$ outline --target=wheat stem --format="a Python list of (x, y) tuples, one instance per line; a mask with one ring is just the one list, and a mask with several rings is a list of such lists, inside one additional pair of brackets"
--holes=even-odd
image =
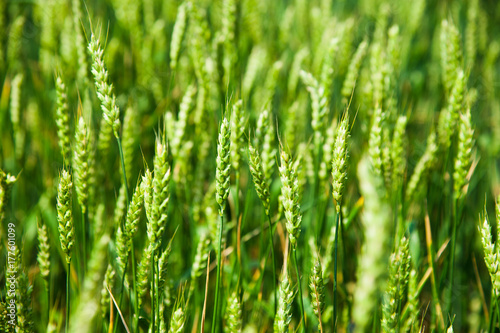
[[(319, 204), (321, 200), (318, 196), (320, 181), (319, 172), (321, 161), (321, 156), (322, 152), (321, 145), (317, 145), (314, 162), (315, 173), (314, 174), (314, 180), (311, 204), (315, 207), (319, 207)], [(318, 213), (317, 209), (311, 209), (311, 219), (310, 224), (312, 225), (313, 222), (316, 221), (316, 235), (317, 239), (320, 239), (320, 235), (322, 227), (322, 219), (318, 219), (318, 216), (322, 213)]]
[(154, 289), (155, 283), (155, 258), (156, 252), (154, 248), (152, 252), (151, 265), (151, 271), (152, 269), (151, 276), (152, 274), (151, 290), (152, 294), (151, 299), (152, 306), (151, 315), (151, 324), (152, 332), (155, 332), (155, 287)]
[(220, 217), (221, 222), (220, 224), (220, 228), (218, 236), (218, 240), (217, 265), (217, 271), (216, 284), (215, 299), (213, 312), (213, 316), (212, 327), (211, 332), (214, 333), (217, 325), (216, 321), (218, 320), (217, 314), (218, 316), (219, 296), (219, 290), (221, 281), (221, 270), (222, 242), (222, 238), (224, 221), (223, 214)]
[(444, 330), (444, 321), (439, 299), (439, 295), (437, 290), (436, 275), (435, 255), (434, 251), (429, 218), (430, 217), (426, 216), (425, 221), (426, 239), (428, 254), (428, 260), (430, 264), (431, 268), (431, 278), (432, 296), (433, 300), (436, 310), (436, 314), (440, 323), (440, 327)]
[(496, 312), (493, 311), (494, 305), (496, 302), (492, 296), (492, 300), (490, 302), (490, 316), (489, 327), (488, 332), (494, 332), (494, 328), (495, 322)]
[[(118, 307), (121, 308), (123, 299), (124, 289), (124, 285), (126, 273), (128, 262), (128, 256), (127, 259), (125, 262), (125, 263), (122, 274), (121, 283), (121, 288), (120, 297), (118, 303)], [(117, 315), (115, 319), (112, 332), (115, 333), (118, 325), (118, 320), (119, 316)], [(113, 307), (114, 306), (109, 307), (112, 309)]]
[(121, 164), (123, 179), (123, 183), (125, 187), (126, 199), (126, 204), (125, 211), (129, 210), (128, 209), (128, 206), (130, 202), (129, 197), (127, 179), (125, 165), (123, 151), (120, 138), (117, 136), (116, 138), (119, 150), (120, 156)]
[(155, 281), (156, 285), (155, 287), (156, 293), (155, 297), (156, 307), (155, 306), (156, 311), (155, 315), (157, 320), (156, 321), (159, 328), (159, 330), (161, 326), (160, 311), (160, 292), (161, 294), (160, 287), (160, 277), (161, 271), (160, 273), (159, 259), (158, 261), (154, 260), (154, 263), (156, 266), (157, 277)]
[[(496, 312), (495, 310), (496, 316), (496, 318), (499, 319), (500, 317), (500, 309), (498, 303), (498, 298), (495, 293), (494, 296), (495, 294), (495, 306)], [(494, 324), (496, 324), (495, 322)]]
[(302, 331), (305, 332), (307, 331), (304, 308), (302, 291), (301, 282), (297, 258), (296, 249), (296, 244), (293, 248), (293, 253), (294, 261), (297, 277), (298, 282), (299, 298), (300, 303), (302, 320), (303, 324), (302, 327)]
[(336, 221), (335, 235), (334, 252), (334, 276), (333, 295), (334, 299), (333, 304), (333, 327), (335, 333), (337, 330), (337, 294), (338, 296), (337, 288), (338, 278), (337, 278), (338, 256), (338, 235), (340, 216), (340, 212), (337, 212)]
[(50, 291), (50, 281), (45, 285), (47, 286), (46, 290), (47, 298), (47, 307), (46, 312), (47, 320), (46, 324), (48, 324), (50, 321), (50, 312), (51, 308)]
[[(239, 193), (240, 177), (240, 173), (238, 169), (236, 169), (235, 174), (235, 179), (236, 177), (235, 184), (235, 196), (234, 198), (235, 202), (236, 224), (234, 230), (234, 238), (236, 244), (237, 239), (237, 235), (238, 225), (240, 217), (239, 200)], [(241, 260), (241, 256), (237, 255), (237, 261), (239, 266), (239, 270), (237, 271), (241, 272), (242, 263)]]
[(86, 238), (86, 225), (85, 214), (82, 209), (81, 224), (81, 226), (83, 242), (82, 244), (83, 250), (83, 271), (82, 275), (84, 278), (87, 266), (87, 260), (86, 262), (87, 257), (87, 253), (86, 249), (87, 245)]
[(70, 283), (71, 265), (69, 261), (67, 264), (66, 289), (66, 315), (65, 332), (68, 333), (69, 331), (70, 310)]
[(272, 265), (273, 271), (273, 275), (272, 280), (273, 278), (274, 296), (274, 317), (276, 317), (277, 309), (277, 297), (276, 276), (276, 265), (274, 248), (273, 239), (274, 239), (273, 234), (273, 228), (270, 216), (268, 213), (267, 216), (269, 225), (270, 235), (270, 245), (272, 257), (273, 264)]
[(138, 300), (138, 296), (136, 278), (136, 263), (134, 245), (133, 241), (132, 240), (131, 249), (132, 270), (133, 280), (134, 304), (134, 325), (135, 331), (138, 331), (138, 321), (139, 315)]
[(453, 199), (452, 210), (453, 217), (452, 220), (452, 230), (451, 243), (449, 267), (449, 286), (447, 294), (446, 309), (446, 313), (450, 314), (451, 308), (451, 302), (453, 286), (454, 275), (455, 261), (455, 251), (456, 247), (457, 229), (458, 218), (457, 213), (458, 215), (457, 208), (457, 201)]

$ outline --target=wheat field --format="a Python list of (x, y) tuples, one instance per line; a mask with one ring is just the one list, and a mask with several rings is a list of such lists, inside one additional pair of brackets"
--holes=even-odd
[(398, 1), (382, 0), (0, 0), (0, 332), (248, 332), (500, 332), (500, 211), (500, 2), (489, 0)]

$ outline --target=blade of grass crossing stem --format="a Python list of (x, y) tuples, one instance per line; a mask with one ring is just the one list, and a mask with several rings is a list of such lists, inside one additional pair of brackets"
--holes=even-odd
[[(125, 166), (124, 159), (123, 151), (121, 143), (119, 136), (116, 136), (116, 139), (119, 151), (120, 156), (121, 166), (123, 178), (123, 184), (125, 188), (126, 200), (125, 212), (127, 212), (130, 201), (129, 198), (127, 179)], [(121, 282), (121, 286), (120, 305), (121, 306), (123, 295), (124, 282), (125, 278), (126, 271), (124, 270)], [(122, 218), (122, 228), (124, 228), (124, 222)], [(134, 290), (136, 289), (136, 285), (134, 280), (134, 286), (133, 285)], [(114, 330), (116, 330), (117, 325), (115, 321), (115, 325)], [(134, 292), (135, 296), (137, 296), (137, 292)], [(134, 275), (134, 279), (135, 279), (135, 273)], [(126, 270), (126, 266), (125, 264), (125, 268)]]
[(114, 326), (114, 306), (111, 299), (110, 300), (110, 315), (109, 326), (107, 330), (108, 333), (109, 333), (113, 332), (115, 324)]
[(207, 258), (207, 269), (206, 276), (205, 293), (203, 306), (201, 324), (201, 332), (204, 332), (206, 312), (207, 301), (208, 293), (209, 280), (210, 272), (210, 253), (209, 251)]
[(121, 311), (117, 304), (115, 299), (108, 287), (106, 285), (106, 289), (107, 289), (114, 304), (117, 309), (117, 311), (119, 314), (126, 331), (128, 332), (126, 333), (130, 333), (130, 331), (128, 327)]
[[(125, 265), (123, 268), (121, 283), (121, 289), (120, 298), (118, 302), (118, 306), (120, 307), (122, 306), (123, 296), (124, 292), (125, 292), (124, 288), (125, 282), (125, 276), (127, 271), (128, 261), (128, 257), (127, 255), (127, 260), (125, 261)], [(115, 320), (115, 322), (113, 332), (116, 332), (116, 328), (118, 325), (118, 315)]]

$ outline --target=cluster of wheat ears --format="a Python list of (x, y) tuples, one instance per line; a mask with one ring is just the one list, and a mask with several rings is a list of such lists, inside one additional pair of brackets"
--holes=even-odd
[(0, 332), (7, 332), (411, 332), (496, 332), (500, 324), (500, 204), (499, 158), (500, 154), (500, 38), (500, 2), (483, 0), (413, 1), (368, 0), (90, 0), (0, 1), (0, 297)]

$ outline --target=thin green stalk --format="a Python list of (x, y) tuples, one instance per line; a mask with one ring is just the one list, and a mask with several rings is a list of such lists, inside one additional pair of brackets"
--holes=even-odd
[[(339, 242), (341, 243), (340, 254), (340, 261), (343, 263), (347, 262), (346, 261), (346, 252), (347, 254), (346, 247), (346, 243), (344, 237), (345, 233), (345, 229), (344, 223), (340, 223), (343, 221), (342, 211), (339, 214), (339, 229), (340, 235)], [(343, 264), (341, 267), (342, 269), (342, 276), (345, 277), (347, 276), (346, 269), (346, 265)], [(348, 294), (347, 293), (345, 289), (345, 286), (341, 286), (342, 288), (342, 294), (344, 295)]]
[[(235, 204), (236, 222), (234, 230), (234, 237), (235, 243), (236, 245), (237, 236), (237, 232), (240, 214), (239, 205), (239, 191), (240, 175), (239, 171), (236, 171), (235, 192), (235, 196), (234, 201), (235, 199)], [(237, 256), (237, 260), (239, 267), (239, 272), (241, 272), (241, 269), (242, 265), (240, 256)]]
[(82, 209), (81, 226), (83, 240), (82, 244), (83, 248), (83, 269), (82, 276), (84, 277), (86, 272), (87, 266), (87, 253), (86, 249), (87, 245), (86, 238), (86, 222), (85, 215), (87, 214), (85, 214)]
[(333, 308), (333, 327), (335, 333), (337, 330), (337, 278), (338, 256), (338, 233), (340, 217), (340, 212), (337, 212), (336, 221), (335, 237), (334, 246), (334, 274), (333, 295), (334, 299)]
[(240, 177), (240, 173), (241, 172), (237, 171), (235, 173), (236, 180), (235, 178), (235, 210), (237, 218), (239, 218), (239, 193)]
[(51, 307), (50, 296), (50, 288), (49, 283), (50, 285), (50, 280), (46, 282), (47, 299), (47, 310), (46, 308), (47, 316), (47, 320), (46, 324), (47, 326), (50, 321), (50, 311)]
[(319, 198), (319, 203), (318, 207), (319, 217), (317, 220), (318, 225), (318, 229), (316, 237), (317, 242), (319, 245), (321, 238), (321, 236), (323, 232), (325, 223), (324, 222), (326, 214), (328, 207), (328, 203), (327, 196), (323, 195)]
[(217, 315), (218, 315), (219, 292), (219, 286), (221, 278), (221, 262), (222, 240), (223, 226), (224, 220), (222, 214), (221, 216), (221, 222), (220, 226), (218, 242), (217, 263), (217, 271), (216, 286), (215, 299), (213, 313), (213, 318), (211, 332), (214, 333), (215, 331), (216, 325), (217, 327), (216, 322), (218, 319)]
[(134, 324), (135, 330), (137, 333), (138, 329), (138, 319), (139, 315), (138, 302), (138, 296), (137, 289), (136, 284), (137, 286), (136, 279), (136, 262), (135, 257), (134, 244), (132, 240), (131, 249), (132, 270), (133, 277), (133, 281), (134, 303), (134, 315), (135, 313), (134, 320)]
[[(264, 258), (264, 262), (262, 271), (258, 279), (259, 279), (257, 284), (255, 285), (255, 289), (253, 290), (252, 291), (252, 295), (254, 292), (254, 290), (260, 288), (261, 288), (264, 275), (264, 270), (267, 265), (268, 257), (269, 256), (265, 256)], [(270, 249), (266, 249), (266, 253), (268, 253)], [(260, 256), (259, 259), (259, 269), (261, 265), (260, 264)], [(261, 305), (262, 309), (264, 307), (262, 303)], [(269, 243), (268, 246), (269, 248)]]
[[(241, 273), (242, 273), (242, 270), (240, 269), (236, 269), (240, 267), (238, 264), (238, 259), (235, 259), (233, 263), (232, 264), (231, 271), (231, 275), (229, 276), (234, 276), (236, 271), (237, 271), (237, 277), (238, 275), (237, 283), (239, 282)], [(233, 286), (233, 280), (231, 280), (230, 279), (229, 284), (230, 290)]]
[[(397, 308), (396, 312), (397, 318), (397, 332), (400, 332), (401, 330), (401, 316), (402, 304), (402, 300), (400, 297), (397, 301)], [(401, 295), (402, 291), (401, 292), (401, 287), (398, 283), (397, 292), (398, 293), (396, 294)]]
[[(267, 253), (268, 253), (267, 249), (263, 248), (265, 247), (264, 234), (264, 232), (260, 232), (259, 243), (259, 256), (258, 254), (259, 262), (264, 255), (265, 258)], [(261, 225), (261, 230), (264, 230), (264, 223), (262, 220)], [(265, 265), (262, 270), (262, 274), (263, 276), (265, 269)]]
[(379, 322), (378, 317), (379, 312), (380, 311), (376, 310), (373, 317), (372, 327), (372, 331), (370, 332), (375, 333), (377, 333), (377, 325), (378, 327), (377, 323)]
[[(235, 205), (235, 211), (236, 221), (235, 226), (233, 230), (233, 234), (234, 244), (237, 244), (237, 236), (239, 220), (240, 215), (239, 206), (239, 192), (240, 174), (238, 170), (236, 170), (235, 175), (236, 180), (235, 181), (235, 191), (234, 195)], [(237, 256), (232, 268), (231, 276), (234, 276), (234, 273), (237, 269), (238, 274), (237, 275), (237, 281), (239, 281), (241, 277), (240, 276), (242, 271), (241, 267), (242, 267), (241, 257), (236, 249)], [(232, 285), (232, 279), (229, 284)]]
[[(453, 188), (453, 182), (444, 180), (443, 183), (443, 188), (448, 185), (449, 192), (453, 195), (441, 198), (444, 201), (449, 201), (442, 205), (443, 209), (443, 215), (446, 227), (449, 234), (451, 228), (451, 239), (450, 241), (451, 245), (450, 252), (451, 250), (450, 256), (448, 262), (448, 272), (444, 272), (443, 271), (443, 275), (447, 275), (445, 274), (448, 273), (448, 281), (451, 283), (446, 293), (445, 291), (446, 296), (451, 296), (452, 284), (450, 280), (453, 274), (452, 272), (454, 268), (453, 266), (454, 258), (456, 233), (455, 208), (455, 201), (453, 197), (454, 193)], [(447, 173), (449, 169), (450, 160), (453, 161), (451, 158), (451, 149), (447, 149), (446, 153), (443, 168), (443, 173)], [(448, 297), (443, 303), (445, 314), (449, 313), (450, 301)], [(448, 208), (450, 207), (449, 202), (450, 200), (452, 208), (450, 213)], [(453, 171), (449, 171), (451, 175)], [(434, 270), (434, 263), (433, 268)]]
[[(496, 319), (500, 319), (500, 310), (498, 302), (498, 296), (497, 298), (495, 294), (495, 299), (494, 306), (496, 310), (495, 312), (496, 316)], [(493, 325), (494, 323), (494, 327), (496, 327), (496, 323), (494, 320)]]
[[(396, 196), (396, 200), (395, 200), (397, 207), (396, 205), (398, 217), (397, 225), (398, 227), (398, 239), (401, 239), (405, 233), (406, 231), (406, 226), (404, 221), (404, 217), (405, 215), (403, 206), (404, 204), (404, 194), (403, 187), (400, 182), (398, 186), (398, 193)], [(396, 243), (397, 239), (394, 240)]]
[(488, 331), (489, 333), (493, 333), (494, 331), (494, 325), (496, 313), (497, 312), (493, 311), (495, 301), (492, 297), (492, 299), (490, 303), (490, 316), (489, 327)]
[[(125, 166), (124, 159), (123, 151), (120, 138), (116, 135), (116, 140), (117, 142), (120, 155), (121, 164), (123, 179), (123, 185), (125, 186), (126, 202), (125, 211), (128, 211), (128, 207), (130, 202), (128, 190), (128, 186)], [(127, 257), (127, 261), (125, 265), (125, 269), (123, 273), (121, 285), (121, 291), (119, 304), (121, 308), (121, 305), (123, 294), (124, 280), (126, 273), (125, 273), (128, 261), (128, 255)], [(134, 276), (134, 287), (133, 285), (135, 297), (136, 296), (137, 297), (135, 278), (135, 273)], [(125, 222), (122, 218), (122, 227), (124, 227), (124, 222)], [(135, 265), (133, 265), (133, 269), (135, 272)], [(116, 328), (117, 324), (115, 322), (115, 330)], [(136, 302), (137, 304), (137, 300), (136, 298)]]
[(450, 314), (451, 308), (451, 301), (453, 285), (454, 273), (455, 254), (456, 244), (456, 238), (458, 218), (457, 214), (457, 210), (458, 200), (453, 200), (453, 217), (452, 221), (453, 221), (452, 229), (450, 261), (449, 265), (449, 287), (447, 295), (446, 309), (446, 313)]
[(66, 315), (65, 332), (68, 333), (69, 331), (70, 310), (70, 284), (71, 264), (69, 263), (68, 262), (67, 266), (66, 287)]
[(87, 247), (88, 252), (86, 253), (90, 253), (93, 247), (94, 241), (94, 231), (92, 227), (92, 223), (89, 222), (89, 209), (87, 209), (85, 213), (85, 222), (86, 234), (88, 238), (87, 241), (88, 242)]
[(172, 96), (171, 92), (172, 84), (175, 79), (177, 69), (176, 69), (170, 73), (169, 84), (168, 82), (167, 91), (165, 105), (169, 105), (169, 103), (168, 98)]
[[(500, 313), (498, 305), (498, 300), (496, 296), (495, 297), (495, 292), (493, 289), (490, 304), (490, 316), (489, 327), (488, 332), (492, 333), (495, 332), (496, 322), (497, 317), (500, 318)], [(497, 310), (495, 312), (494, 308), (495, 309)]]
[[(196, 222), (193, 217), (192, 209), (191, 208), (193, 207), (187, 207), (185, 211), (185, 213), (183, 209), (182, 214), (186, 214), (188, 222), (188, 230), (187, 230), (189, 237), (194, 238), (195, 236), (195, 231), (197, 230), (197, 226)], [(188, 203), (193, 202), (191, 190), (191, 186), (184, 186), (184, 194)], [(196, 249), (191, 246), (186, 245), (187, 247), (187, 251), (190, 252), (190, 257), (193, 257), (195, 255)]]
[[(433, 262), (432, 264), (431, 281), (432, 293), (433, 303), (434, 301), (436, 307), (440, 307), (439, 302), (439, 295), (437, 290), (437, 286), (435, 274), (434, 268), (435, 270), (435, 265)], [(433, 317), (432, 323), (435, 319), (440, 320), (441, 316), (442, 318), (442, 313), (438, 314), (433, 312)], [(442, 321), (441, 326), (444, 327), (444, 323)], [(433, 259), (434, 261), (434, 255), (431, 255)]]
[(120, 155), (121, 165), (123, 177), (123, 183), (125, 187), (126, 199), (126, 204), (125, 211), (129, 210), (128, 209), (128, 206), (130, 202), (129, 197), (128, 189), (127, 178), (125, 169), (125, 165), (124, 160), (123, 151), (120, 138), (118, 137), (116, 137), (116, 138), (118, 145)]
[(441, 329), (445, 330), (444, 329), (444, 322), (443, 315), (440, 303), (437, 288), (436, 279), (436, 275), (435, 254), (433, 248), (432, 238), (429, 217), (428, 219), (428, 215), (425, 219), (426, 239), (428, 254), (428, 260), (431, 267), (431, 285), (433, 302), (436, 309), (436, 311), (431, 313), (435, 314), (440, 322)]
[[(248, 187), (245, 196), (244, 195), (245, 200), (245, 204), (243, 205), (243, 209), (241, 215), (241, 224), (240, 229), (243, 230), (247, 212), (249, 211), (249, 207), (252, 202), (250, 194), (251, 193), (252, 193)], [(241, 259), (241, 266), (239, 272), (238, 271), (238, 281), (242, 280), (241, 275), (246, 273), (246, 271), (241, 269), (244, 266), (243, 261), (243, 257), (239, 259)], [(260, 254), (262, 253), (262, 237), (260, 237), (260, 239), (259, 258), (261, 258)], [(231, 276), (234, 276), (236, 261), (233, 264), (232, 270), (231, 272)], [(241, 243), (242, 247), (241, 251), (243, 251), (244, 247), (243, 248), (244, 243)], [(230, 287), (233, 288), (232, 281)], [(244, 281), (245, 277), (243, 277)]]
[(274, 248), (273, 241), (274, 237), (273, 236), (273, 229), (270, 215), (268, 214), (267, 214), (269, 226), (270, 236), (270, 245), (272, 256), (273, 266), (272, 264), (273, 270), (273, 276), (274, 298), (274, 317), (276, 317), (277, 309), (277, 296), (276, 275), (276, 265)]
[(50, 286), (55, 284), (52, 282), (54, 281), (54, 277), (52, 273), (51, 275), (50, 273), (49, 278), (47, 285), (48, 304), (47, 313), (47, 323), (51, 322), (50, 321), (50, 318), (51, 304), (53, 304), (53, 290), (51, 290)]
[(155, 283), (155, 250), (153, 250), (152, 253), (152, 260), (151, 265), (152, 273), (151, 271), (152, 277), (151, 288), (152, 294), (151, 301), (152, 305), (151, 316), (151, 322), (152, 332), (155, 332), (155, 287), (154, 289)]
[(300, 302), (301, 312), (303, 324), (302, 326), (303, 328), (303, 332), (307, 331), (305, 319), (305, 314), (304, 309), (302, 292), (301, 281), (298, 264), (296, 250), (296, 246), (294, 246), (293, 249), (293, 253), (295, 266), (298, 282), (298, 286)]
[(398, 212), (394, 214), (393, 215), (393, 227), (395, 231), (394, 234), (393, 244), (398, 244), (398, 239), (401, 239), (401, 230), (402, 228), (400, 224), (398, 206), (398, 198), (399, 190), (391, 195), (392, 206), (393, 212)]
[[(320, 201), (318, 197), (319, 183), (319, 172), (321, 161), (321, 146), (318, 146), (316, 150), (315, 158), (314, 162), (315, 172), (314, 178), (313, 195), (312, 193), (313, 197), (312, 204), (313, 202), (313, 207), (320, 202)], [(317, 231), (316, 229), (317, 235), (317, 239), (319, 239), (320, 231), (322, 227), (321, 222), (322, 221), (317, 220)], [(316, 215), (316, 209), (312, 209), (311, 214), (311, 219), (310, 224), (311, 226), (313, 222)]]
[[(121, 284), (120, 291), (121, 289), (120, 296), (118, 305), (120, 309), (121, 308), (123, 299), (124, 289), (124, 283), (127, 269), (128, 261), (128, 255), (125, 263), (123, 272), (122, 273)], [(118, 320), (119, 316), (117, 315), (115, 318), (115, 320), (113, 328), (113, 333), (115, 333), (118, 325)]]
[(159, 261), (155, 261), (157, 276), (157, 277), (155, 281), (156, 284), (155, 289), (157, 290), (156, 295), (155, 301), (156, 303), (155, 309), (156, 311), (155, 315), (157, 320), (158, 326), (159, 328), (160, 326), (160, 319), (159, 315), (160, 311), (160, 297), (159, 286), (160, 276)]

